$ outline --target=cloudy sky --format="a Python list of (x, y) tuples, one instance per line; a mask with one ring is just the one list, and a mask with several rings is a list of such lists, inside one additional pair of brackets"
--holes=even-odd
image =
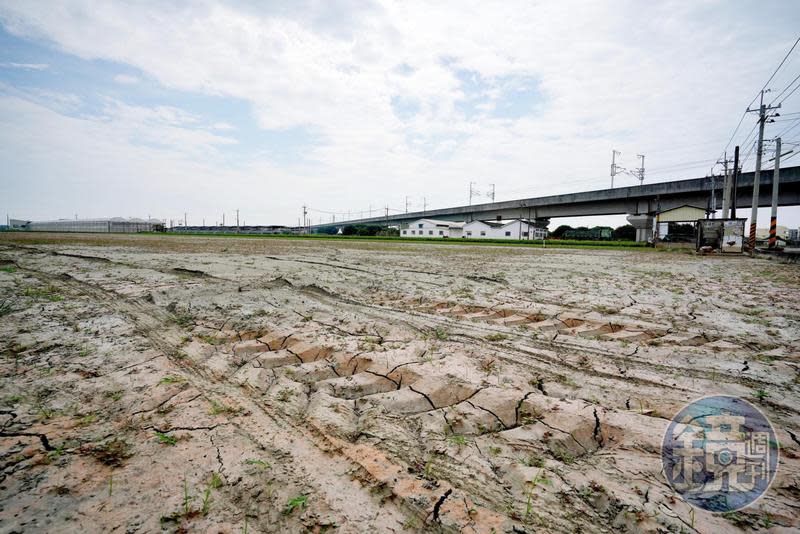
[[(18, 218), (132, 216), (180, 219), (186, 211), (190, 224), (230, 222), (237, 208), (246, 224), (296, 224), (303, 204), (309, 205), (314, 222), (385, 210), (422, 209), (465, 204), (471, 180), (482, 194), (494, 183), (498, 200), (608, 187), (611, 149), (621, 150), (620, 164), (635, 168), (637, 154), (646, 153), (647, 182), (705, 176), (722, 152), (745, 109), (798, 37), (800, 3), (783, 1), (561, 2), (442, 2), (330, 0), (256, 2), (72, 1), (2, 0), (0, 14), (0, 210)], [(800, 50), (795, 51), (769, 86), (779, 92), (800, 72)], [(795, 113), (768, 127), (768, 137), (800, 123)], [(746, 142), (756, 117), (747, 115), (733, 142)], [(800, 112), (800, 89), (783, 102), (783, 113)], [(800, 226), (800, 209), (784, 208), (781, 222)], [(784, 135), (784, 140), (800, 140), (800, 125)], [(620, 175), (618, 185), (634, 185), (634, 177)]]

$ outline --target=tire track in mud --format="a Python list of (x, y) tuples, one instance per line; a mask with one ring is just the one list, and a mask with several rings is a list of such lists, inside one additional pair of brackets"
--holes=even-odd
[[(84, 282), (65, 274), (53, 274), (23, 266), (25, 271), (50, 284), (65, 286), (77, 294), (85, 296), (129, 318), (139, 333), (147, 338), (155, 348), (166, 354), (172, 363), (184, 371), (195, 388), (206, 391), (205, 399), (210, 394), (221, 395), (233, 400), (247, 411), (264, 416), (276, 426), (265, 425), (262, 418), (249, 419), (247, 423), (232, 421), (235, 430), (261, 446), (277, 448), (294, 457), (305, 475), (296, 477), (327, 495), (326, 503), (341, 505), (337, 511), (353, 517), (372, 507), (375, 515), (382, 514), (395, 517), (398, 525), (407, 514), (427, 521), (431, 514), (425, 501), (437, 502), (437, 491), (452, 491), (443, 479), (429, 489), (420, 486), (416, 477), (403, 474), (405, 481), (397, 486), (398, 474), (406, 472), (407, 455), (392, 454), (391, 447), (383, 461), (384, 467), (375, 472), (375, 449), (344, 443), (318, 428), (299, 425), (290, 415), (253, 401), (249, 396), (243, 395), (239, 387), (218, 379), (193, 361), (174, 357), (185, 331), (168, 325), (173, 317), (166, 311), (146, 301), (129, 299), (90, 283)], [(447, 479), (490, 502), (501, 504), (504, 494), (496, 495), (487, 490), (494, 486), (475, 482), (476, 476), (455, 461), (447, 462)], [(472, 504), (464, 510), (448, 508), (440, 510), (438, 521), (447, 518), (448, 527), (441, 524), (428, 526), (449, 531), (456, 525), (475, 522), (474, 513), (499, 526), (503, 521), (502, 516), (480, 506)], [(350, 470), (359, 474), (354, 481), (335, 473), (341, 462), (324, 453), (336, 451), (353, 462)], [(385, 501), (376, 509), (371, 493), (377, 486), (389, 489), (398, 508), (388, 508)], [(467, 395), (442, 404), (431, 401), (430, 411), (438, 411), (466, 401), (481, 390), (477, 387)], [(330, 297), (327, 292), (313, 288), (303, 294)], [(312, 474), (302, 469), (303, 465), (323, 466)], [(407, 383), (401, 387), (414, 391)], [(457, 519), (468, 511), (464, 520)], [(395, 388), (399, 384), (389, 380)]]
[[(325, 304), (338, 306), (347, 305), (380, 321), (385, 321), (388, 315), (394, 315), (417, 331), (430, 331), (435, 326), (455, 327), (460, 331), (473, 332), (474, 335), (462, 333), (452, 334), (453, 339), (462, 338), (472, 344), (478, 344), (495, 352), (500, 346), (510, 355), (499, 355), (506, 363), (542, 371), (543, 369), (528, 364), (525, 357), (532, 357), (548, 367), (563, 368), (583, 376), (586, 383), (591, 383), (595, 378), (600, 377), (626, 385), (642, 385), (656, 388), (662, 391), (680, 391), (702, 394), (704, 389), (689, 389), (674, 386), (670, 383), (633, 376), (622, 376), (597, 369), (588, 369), (547, 354), (553, 352), (568, 354), (583, 352), (597, 357), (602, 360), (610, 360), (624, 365), (631, 370), (646, 370), (658, 375), (664, 375), (662, 365), (639, 359), (634, 359), (624, 354), (615, 354), (609, 350), (579, 344), (563, 336), (549, 341), (533, 341), (534, 348), (527, 349), (517, 346), (500, 343), (488, 342), (485, 337), (492, 334), (502, 334), (509, 337), (522, 338), (530, 344), (529, 333), (521, 334), (512, 330), (502, 330), (471, 321), (463, 321), (448, 317), (406, 309), (401, 309), (361, 302), (341, 297), (326, 290), (322, 292), (305, 293)], [(768, 386), (780, 388), (780, 384), (756, 378), (727, 374), (727, 369), (717, 369), (718, 373), (725, 373), (726, 381), (752, 389)], [(681, 369), (681, 375), (708, 381), (708, 372), (700, 369)], [(800, 409), (777, 403), (780, 410), (794, 414), (800, 414)], [(553, 369), (545, 368), (544, 370), (552, 373)], [(522, 357), (514, 357), (515, 353)]]
[[(80, 281), (69, 275), (56, 275), (28, 267), (19, 267), (24, 271), (49, 284), (66, 286), (77, 294), (87, 297), (132, 321), (139, 333), (148, 339), (154, 348), (164, 353), (173, 365), (185, 372), (194, 387), (205, 392), (204, 397), (208, 399), (209, 393), (230, 398), (250, 412), (265, 417), (251, 416), (245, 421), (230, 421), (236, 430), (247, 436), (256, 446), (278, 449), (294, 460), (286, 466), (290, 471), (298, 471), (297, 480), (303, 481), (325, 496), (325, 501), (337, 512), (349, 518), (362, 518), (366, 515), (383, 518), (397, 524), (397, 530), (401, 532), (406, 515), (388, 502), (376, 503), (368, 486), (340, 474), (342, 467), (341, 459), (330, 456), (330, 447), (303, 428), (292, 422), (290, 418), (254, 401), (237, 386), (213, 380), (212, 375), (187, 360), (175, 357), (185, 332), (171, 324), (172, 316), (160, 307), (141, 301), (129, 299), (95, 285)], [(358, 471), (362, 466), (352, 462), (350, 470)], [(309, 470), (304, 466), (316, 466)]]

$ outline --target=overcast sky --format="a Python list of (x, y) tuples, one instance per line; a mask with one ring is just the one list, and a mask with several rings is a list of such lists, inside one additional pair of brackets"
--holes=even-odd
[[(799, 35), (800, 2), (777, 1), (589, 2), (479, 2), (347, 1), (205, 2), (41, 1), (0, 1), (0, 210), (17, 218), (134, 216), (179, 219), (187, 211), (190, 224), (231, 222), (237, 208), (246, 224), (296, 224), (304, 203), (310, 207), (314, 222), (374, 210), (412, 210), (466, 204), (470, 180), (485, 194), (493, 183), (499, 200), (608, 187), (611, 148), (622, 151), (619, 164), (635, 168), (638, 154), (646, 154), (647, 182), (704, 177), (721, 153), (745, 109)], [(800, 141), (800, 104), (800, 89), (783, 103), (784, 120), (768, 126), (767, 138), (794, 125), (783, 140)], [(780, 92), (800, 73), (800, 50), (796, 50), (769, 86)], [(782, 208), (780, 224), (800, 225), (800, 208)], [(734, 142), (743, 142), (755, 123), (755, 115), (748, 115)], [(617, 185), (634, 185), (634, 177), (619, 175)], [(761, 211), (759, 226), (767, 226), (768, 211)], [(588, 222), (622, 223), (614, 217)]]

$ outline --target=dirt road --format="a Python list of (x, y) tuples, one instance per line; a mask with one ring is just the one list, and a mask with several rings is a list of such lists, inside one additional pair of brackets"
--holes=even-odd
[[(698, 257), (676, 253), (562, 250), (298, 240), (86, 235), (0, 234), (0, 385), (0, 532), (413, 532), (710, 532), (798, 528), (800, 503), (800, 268), (760, 259)], [(781, 457), (777, 478), (765, 496), (747, 510), (722, 515), (691, 509), (668, 485), (661, 468), (660, 444), (672, 416), (689, 401), (711, 394), (736, 395), (754, 403), (770, 418), (780, 441)]]

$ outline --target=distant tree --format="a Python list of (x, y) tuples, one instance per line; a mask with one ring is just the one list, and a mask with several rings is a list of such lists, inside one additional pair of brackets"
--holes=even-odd
[(636, 230), (633, 225), (628, 224), (628, 225), (619, 226), (613, 231), (612, 235), (613, 239), (618, 240), (633, 241), (636, 237)]
[(574, 229), (577, 231), (589, 231), (589, 228), (585, 226), (580, 226)]
[(381, 236), (388, 236), (399, 237), (400, 233), (398, 227), (384, 227), (379, 230), (376, 235)]
[(342, 228), (342, 235), (357, 235), (358, 233), (358, 227), (354, 225), (347, 225)]
[(561, 238), (565, 232), (572, 229), (572, 227), (568, 225), (559, 225), (554, 231), (550, 233), (550, 237), (557, 238)]
[(338, 234), (338, 227), (334, 226), (327, 226), (320, 228), (317, 232), (321, 234), (334, 235)]

